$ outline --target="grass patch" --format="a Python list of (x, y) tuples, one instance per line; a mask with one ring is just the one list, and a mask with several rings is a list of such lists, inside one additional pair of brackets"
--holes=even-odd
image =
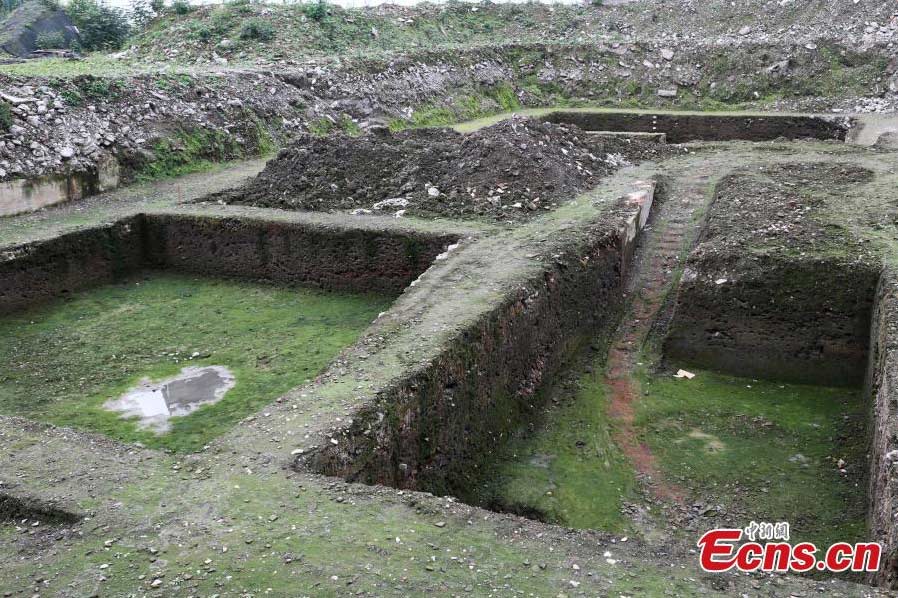
[(338, 131), (345, 133), (351, 136), (357, 136), (361, 134), (361, 129), (357, 123), (347, 114), (343, 114), (335, 121), (329, 118), (323, 117), (310, 122), (308, 126), (310, 133), (316, 136), (322, 137)]
[(501, 83), (494, 86), (487, 87), (467, 95), (460, 95), (450, 99), (447, 105), (422, 105), (415, 109), (408, 118), (393, 119), (389, 124), (389, 128), (395, 132), (411, 128), (436, 127), (444, 127), (497, 114), (511, 113), (521, 109), (521, 105), (513, 88), (508, 83)]
[(504, 510), (537, 517), (549, 522), (582, 529), (598, 529), (619, 532), (629, 530), (629, 525), (621, 511), (624, 502), (636, 501), (636, 483), (632, 467), (612, 440), (612, 430), (606, 414), (607, 398), (601, 374), (587, 373), (578, 381), (576, 390), (568, 401), (554, 408), (546, 418), (546, 425), (534, 433), (514, 440), (510, 443), (507, 456), (497, 467), (486, 501)]
[(0, 101), (0, 131), (8, 131), (12, 125), (13, 119), (11, 108), (9, 104), (4, 101)]
[[(789, 521), (797, 541), (811, 541), (821, 545), (863, 539), (865, 532), (865, 443), (863, 405), (859, 390), (762, 382), (693, 369), (698, 376), (691, 381), (640, 374), (642, 389), (647, 392), (638, 404), (635, 426), (640, 440), (649, 445), (665, 478), (685, 491), (688, 498), (724, 510), (708, 514), (708, 528), (718, 524), (742, 528), (751, 521)], [(628, 503), (640, 503), (641, 497), (631, 464), (613, 441), (614, 428), (607, 416), (607, 392), (601, 374), (587, 373), (571, 389), (554, 396), (567, 396), (543, 417), (544, 424), (534, 432), (512, 439), (487, 476), (489, 480), (477, 499), (483, 505), (571, 527), (623, 532), (634, 531), (621, 509)], [(839, 472), (841, 459), (846, 473)]]
[[(278, 148), (278, 140), (273, 137), (272, 130), (279, 128), (282, 124), (279, 118), (275, 118), (267, 123), (251, 110), (245, 109), (241, 118), (243, 129), (239, 131), (229, 131), (199, 128), (183, 128), (175, 130), (168, 136), (160, 138), (153, 143), (148, 157), (132, 165), (133, 179), (137, 182), (146, 182), (211, 170), (219, 163), (242, 159), (252, 156), (265, 157), (274, 154)], [(185, 79), (179, 77), (160, 79), (165, 85), (182, 84)], [(351, 131), (347, 126), (344, 130)]]
[[(74, 295), (70, 300), (0, 319), (0, 363), (8, 365), (0, 375), (0, 409), (4, 413), (96, 431), (121, 440), (180, 451), (195, 451), (251, 413), (314, 376), (344, 347), (354, 342), (360, 332), (391, 302), (384, 296), (334, 294), (213, 279), (199, 279), (156, 272), (148, 276)], [(101, 407), (108, 399), (117, 397), (144, 377), (156, 380), (177, 374), (186, 365), (224, 365), (236, 375), (236, 386), (217, 404), (204, 406), (186, 417), (172, 419), (172, 431), (159, 436)]]
[[(863, 403), (858, 390), (785, 384), (747, 379), (694, 370), (697, 375), (693, 380), (643, 376), (642, 387), (648, 393), (639, 404), (636, 423), (669, 480), (726, 509), (728, 523), (740, 528), (752, 521), (790, 521), (794, 537), (824, 545), (837, 541), (860, 540), (864, 534), (864, 464)], [(843, 459), (848, 474), (839, 473), (838, 460)]]

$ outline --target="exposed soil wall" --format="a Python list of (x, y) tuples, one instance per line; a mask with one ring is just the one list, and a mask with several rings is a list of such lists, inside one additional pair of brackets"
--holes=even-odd
[(838, 263), (830, 260), (788, 259), (765, 256), (751, 259), (732, 258), (729, 263), (712, 260), (690, 260), (680, 286), (676, 310), (664, 348), (666, 357), (739, 375), (827, 385), (854, 385), (862, 382), (866, 365), (871, 310), (879, 269), (863, 263)]
[(898, 513), (898, 398), (898, 273), (887, 269), (879, 280), (871, 328), (870, 357), (865, 390), (870, 404), (871, 426), (869, 501), (868, 519), (872, 540), (882, 543), (883, 549), (882, 565), (877, 573), (871, 576), (874, 583), (894, 588), (898, 587), (898, 523), (895, 518)]
[(558, 111), (548, 115), (543, 119), (554, 123), (575, 125), (582, 129), (596, 131), (663, 132), (671, 144), (698, 140), (717, 141), (746, 140), (751, 141), (765, 141), (783, 138), (792, 140), (807, 138), (844, 140), (851, 126), (851, 119), (839, 117), (826, 118), (817, 116), (782, 115), (750, 116), (704, 114), (642, 113), (610, 112), (592, 113), (569, 111)]
[(211, 276), (229, 276), (287, 284), (309, 285), (328, 290), (398, 293), (427, 268), (438, 254), (456, 240), (456, 236), (353, 229), (339, 229), (296, 223), (269, 222), (260, 220), (173, 215), (142, 215), (123, 220), (112, 225), (92, 228), (40, 242), (8, 248), (0, 253), (0, 314), (21, 310), (65, 294), (114, 281), (145, 268), (165, 268)]
[(141, 266), (143, 259), (141, 248), (141, 219), (135, 216), (109, 226), (97, 227), (60, 236), (46, 241), (10, 248), (0, 252), (0, 315), (23, 309), (61, 295), (110, 282), (129, 274)]
[(459, 334), (434, 361), (421, 366), (385, 390), (353, 416), (352, 424), (339, 438), (338, 444), (325, 446), (316, 453), (302, 458), (301, 464), (316, 471), (366, 483), (378, 483), (464, 497), (480, 473), (479, 468), (504, 441), (506, 436), (529, 418), (538, 403), (537, 391), (579, 344), (615, 316), (621, 298), (622, 260), (628, 233), (606, 229), (592, 233), (544, 271), (510, 292), (498, 307)]
[(166, 216), (146, 217), (145, 247), (148, 265), (205, 275), (264, 279), (279, 283), (311, 285), (329, 290), (371, 291), (398, 293), (427, 268), (437, 256), (458, 239), (447, 234), (430, 236), (390, 231), (372, 231), (356, 229), (335, 229), (298, 223), (287, 223), (235, 218)]

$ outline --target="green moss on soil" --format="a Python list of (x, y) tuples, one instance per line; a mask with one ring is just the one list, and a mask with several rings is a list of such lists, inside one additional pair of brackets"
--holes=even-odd
[[(859, 390), (761, 382), (693, 369), (697, 376), (692, 380), (641, 374), (642, 389), (646, 392), (637, 406), (636, 428), (640, 441), (648, 443), (666, 480), (685, 491), (687, 499), (723, 507), (725, 514), (711, 513), (729, 526), (745, 526), (751, 521), (790, 521), (795, 537), (825, 545), (835, 541), (861, 539), (864, 534), (864, 462), (863, 406)], [(613, 425), (607, 417), (607, 391), (600, 374), (585, 373), (569, 396), (545, 414), (542, 427), (511, 442), (506, 457), (498, 463), (482, 496), (482, 503), (570, 527), (622, 532), (633, 531), (621, 509), (641, 500), (633, 468), (613, 441)], [(844, 459), (846, 474), (839, 473), (838, 460)]]
[(622, 513), (623, 503), (636, 501), (636, 484), (633, 470), (626, 458), (613, 441), (611, 425), (606, 415), (607, 397), (601, 374), (587, 373), (576, 384), (576, 391), (568, 400), (554, 408), (546, 418), (546, 425), (534, 432), (511, 442), (505, 458), (493, 473), (486, 501), (503, 510), (536, 517), (542, 520), (575, 528), (626, 531), (630, 527)]
[(161, 138), (153, 143), (147, 159), (137, 164), (132, 177), (138, 182), (147, 182), (212, 170), (217, 163), (259, 156), (264, 157), (274, 153), (278, 146), (266, 124), (250, 111), (246, 111), (245, 134), (247, 138), (241, 141), (239, 137), (225, 131), (206, 129), (178, 129), (169, 136)]
[[(650, 446), (668, 480), (704, 500), (709, 505), (723, 505), (727, 514), (723, 519), (737, 527), (753, 521), (790, 521), (794, 537), (827, 545), (835, 541), (861, 540), (864, 534), (864, 412), (860, 390), (788, 384), (733, 377), (695, 369), (696, 377), (691, 380), (643, 375), (642, 388), (646, 394), (639, 403), (636, 421), (642, 440)], [(846, 474), (839, 473), (838, 460), (844, 459)]]
[[(180, 451), (196, 451), (237, 422), (296, 386), (315, 377), (340, 350), (355, 341), (359, 333), (391, 302), (384, 296), (337, 294), (155, 273), (149, 276), (85, 292), (31, 311), (0, 319), (0, 363), (10, 365), (0, 375), (0, 412), (100, 432), (121, 440)], [(103, 403), (118, 396), (146, 376), (156, 380), (174, 375), (187, 366), (224, 365), (235, 374), (237, 384), (220, 403), (203, 407), (188, 416), (173, 419), (171, 432), (161, 435), (138, 428), (134, 422), (102, 408)]]
[(490, 86), (485, 86), (469, 93), (448, 98), (440, 104), (426, 104), (416, 107), (408, 118), (398, 118), (390, 121), (389, 128), (394, 132), (411, 128), (451, 126), (463, 122), (499, 114), (506, 115), (521, 109), (521, 105), (512, 86), (505, 82)]

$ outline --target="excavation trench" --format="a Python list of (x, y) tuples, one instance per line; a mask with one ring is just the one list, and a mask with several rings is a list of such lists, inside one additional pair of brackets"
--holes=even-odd
[(116, 439), (184, 452), (193, 452), (284, 393), (316, 377), (346, 347), (458, 236), (450, 234), (340, 227), (306, 222), (282, 222), (245, 218), (172, 214), (134, 216), (112, 224), (91, 228), (34, 243), (6, 248), (0, 271), (0, 334), (4, 339), (3, 362), (9, 365), (0, 376), (1, 413), (99, 432)]
[[(339, 442), (298, 459), (297, 466), (354, 481), (451, 494), (484, 507), (569, 526), (622, 531), (634, 529), (620, 514), (639, 502), (660, 505), (671, 527), (694, 534), (718, 525), (746, 525), (751, 520), (796, 520), (796, 534), (817, 540), (862, 539), (868, 465), (863, 454), (867, 436), (860, 386), (866, 367), (878, 269), (831, 262), (772, 261), (748, 274), (727, 270), (740, 285), (722, 285), (711, 268), (693, 275), (685, 258), (704, 226), (698, 217), (706, 207), (720, 163), (696, 164), (669, 184), (642, 249), (634, 256), (613, 237), (596, 237), (575, 252), (588, 267), (581, 271), (555, 265), (471, 329), (467, 329), (436, 359), (384, 391), (370, 409), (355, 413), (353, 427), (333, 436)], [(604, 400), (582, 403), (558, 381), (571, 374), (565, 364), (583, 362), (584, 345), (607, 346), (592, 358), (587, 371), (605, 371), (596, 391)], [(609, 499), (620, 508), (577, 512), (562, 495), (573, 491), (575, 503), (591, 503), (609, 498), (602, 488), (611, 484), (629, 487)], [(660, 370), (646, 362), (645, 344), (671, 321)], [(671, 364), (696, 365), (704, 387), (689, 387), (690, 379), (674, 379)], [(760, 458), (762, 475), (727, 465), (726, 454), (747, 461)], [(739, 315), (746, 304), (774, 305), (786, 296), (788, 310), (773, 308), (763, 314)], [(697, 478), (683, 459), (720, 461)], [(720, 418), (703, 416), (694, 399), (707, 397)], [(742, 495), (760, 497), (754, 510), (735, 498)], [(578, 437), (556, 431), (571, 425), (586, 435)], [(601, 459), (592, 464), (589, 449), (600, 444)], [(739, 409), (721, 402), (720, 393), (734, 397)], [(662, 419), (643, 402), (669, 410)], [(720, 489), (701, 492), (701, 479)], [(700, 292), (695, 292), (696, 280), (710, 279)], [(782, 490), (793, 479), (798, 490)], [(806, 507), (819, 503), (816, 515)]]
[[(877, 266), (847, 268), (830, 261), (773, 260), (738, 276), (729, 268), (739, 285), (719, 283), (711, 267), (697, 275), (685, 259), (707, 221), (699, 218), (708, 205), (715, 179), (727, 161), (693, 161), (689, 171), (674, 175), (643, 247), (637, 255), (614, 234), (593, 234), (587, 242), (567, 247), (583, 266), (571, 268), (571, 259), (548, 267), (446, 346), (439, 355), (390, 385), (353, 416), (352, 426), (333, 431), (332, 442), (298, 458), (295, 466), (353, 481), (451, 494), (476, 504), (568, 526), (625, 531), (633, 527), (619, 514), (638, 502), (661, 505), (673, 528), (695, 532), (715, 524), (747, 524), (750, 519), (805, 517), (792, 506), (813, 504), (815, 493), (827, 493), (826, 508), (803, 530), (817, 539), (836, 533), (856, 534), (864, 515), (864, 425), (859, 416)], [(554, 122), (574, 122), (588, 129), (660, 132), (681, 141), (688, 133), (715, 140), (800, 138), (843, 139), (850, 123), (840, 119), (735, 117), (700, 119), (690, 116), (573, 113), (552, 114)], [(766, 477), (723, 465), (728, 457), (748, 459), (783, 435), (791, 438), (761, 456)], [(716, 471), (699, 471), (714, 485), (738, 488), (701, 494), (698, 479), (682, 459), (719, 460)], [(593, 379), (574, 386), (592, 388), (585, 398), (563, 382), (585, 358)], [(674, 381), (671, 365), (698, 366), (701, 387), (690, 387), (689, 379)], [(753, 511), (731, 497), (738, 494), (775, 495)], [(765, 305), (786, 298), (786, 308), (739, 315), (745, 305)], [(666, 361), (653, 367), (647, 340), (662, 341)], [(702, 418), (699, 403), (706, 395), (720, 418)], [(779, 492), (791, 475), (802, 491)], [(732, 394), (742, 407), (720, 403), (720, 393)], [(851, 526), (836, 529), (840, 508)], [(605, 348), (584, 358), (583, 347), (591, 345)], [(581, 437), (560, 431), (564, 427), (581, 431)], [(592, 513), (571, 503), (593, 504)], [(620, 488), (610, 496), (604, 489), (611, 484)], [(810, 434), (798, 423), (803, 417), (810, 425)], [(709, 279), (697, 293), (695, 280)], [(591, 462), (590, 447), (603, 458)], [(727, 507), (739, 518), (726, 517)]]
[(5, 248), (0, 264), (0, 313), (12, 313), (78, 291), (121, 280), (145, 269), (156, 269), (204, 276), (231, 277), (289, 285), (302, 285), (330, 291), (378, 292), (397, 295), (459, 237), (455, 233), (435, 234), (331, 226), (299, 222), (291, 223), (239, 217), (150, 214), (133, 216), (108, 225), (94, 227), (41, 241)]
[[(670, 179), (650, 223), (654, 185), (638, 188), (618, 221), (591, 222), (495, 298), (482, 316), (458, 329), (434, 357), (412, 364), (354, 411), (350, 422), (333, 431), (330, 441), (295, 458), (294, 467), (353, 481), (455, 495), (463, 500), (568, 526), (629, 531), (635, 503), (658, 505), (676, 528), (691, 533), (719, 524), (742, 525), (753, 519), (790, 516), (774, 499), (754, 513), (722, 498), (707, 516), (708, 494), (696, 515), (695, 496), (704, 482), (711, 496), (775, 490), (791, 476), (841, 485), (826, 507), (835, 514), (845, 498), (855, 517), (862, 490), (849, 485), (869, 482), (871, 534), (885, 543), (890, 565), (874, 582), (891, 584), (898, 555), (898, 532), (892, 522), (898, 506), (898, 483), (891, 472), (898, 444), (891, 432), (895, 422), (895, 282), (875, 264), (819, 260), (714, 261), (687, 254), (708, 223), (700, 218), (724, 159), (693, 162), (690, 170)], [(6, 250), (0, 266), (0, 312), (11, 313), (153, 269), (203, 276), (247, 279), (341, 291), (381, 292), (395, 299), (433, 263), (460, 234), (378, 230), (227, 216), (143, 214), (114, 223)], [(665, 132), (669, 141), (795, 138), (844, 139), (848, 122), (807, 117), (767, 118), (570, 112), (547, 117), (597, 131)], [(871, 407), (872, 462), (841, 466), (825, 461), (834, 436), (846, 436), (853, 447), (866, 429), (855, 420), (858, 392), (800, 386), (801, 382), (858, 389), (864, 380)], [(725, 459), (756, 455), (765, 475), (733, 488)], [(571, 390), (559, 382), (587, 360), (592, 383)], [(646, 363), (647, 344), (667, 329), (660, 363)], [(697, 380), (673, 378), (670, 366), (697, 367)], [(794, 442), (762, 454), (763, 445), (794, 432)], [(572, 470), (579, 486), (564, 504), (565, 477)], [(592, 501), (598, 510), (573, 513), (569, 503)], [(0, 496), (5, 511), (17, 513), (26, 507)], [(688, 460), (718, 461), (716, 471), (691, 465)], [(740, 402), (737, 410), (719, 399), (720, 392)], [(578, 436), (556, 434), (571, 421)], [(792, 502), (814, 500), (800, 493), (785, 496)], [(804, 433), (802, 417), (822, 431)], [(492, 260), (512, 259), (495, 246)], [(647, 223), (650, 232), (634, 252)], [(695, 404), (708, 397), (710, 408)]]

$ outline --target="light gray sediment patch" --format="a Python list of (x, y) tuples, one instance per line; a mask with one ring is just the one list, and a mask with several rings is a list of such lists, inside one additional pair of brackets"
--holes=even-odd
[(146, 378), (119, 398), (108, 401), (103, 405), (106, 409), (121, 412), (123, 418), (139, 418), (138, 427), (146, 429), (150, 429), (159, 434), (167, 432), (171, 427), (170, 418), (186, 416), (195, 411), (201, 406), (216, 403), (235, 385), (235, 379), (231, 371), (222, 366), (208, 366), (204, 367), (184, 367), (178, 375), (155, 383)]

